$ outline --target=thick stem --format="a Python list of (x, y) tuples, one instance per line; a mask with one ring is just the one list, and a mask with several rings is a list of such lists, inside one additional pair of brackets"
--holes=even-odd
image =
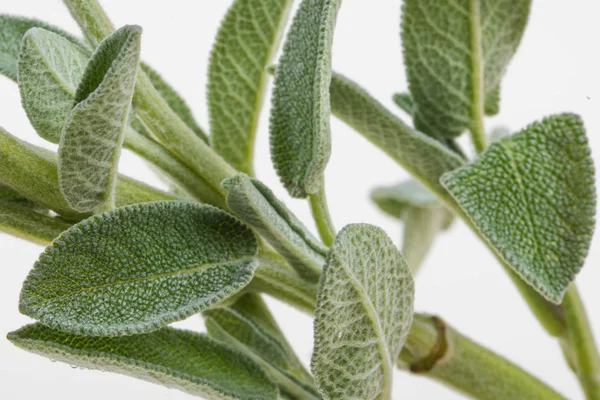
[(310, 195), (309, 197), (311, 209), (316, 226), (323, 243), (327, 246), (331, 246), (335, 240), (336, 232), (329, 211), (326, 198), (324, 180), (323, 180), (320, 191), (316, 194)]
[(413, 325), (399, 359), (399, 365), (405, 369), (437, 380), (474, 398), (485, 400), (526, 399), (535, 399), (554, 400), (565, 398), (538, 379), (504, 358), (463, 336), (438, 318), (416, 313)]
[(576, 285), (572, 284), (565, 294), (562, 307), (568, 329), (565, 335), (565, 341), (567, 345), (567, 352), (566, 357), (571, 363), (588, 400), (600, 400), (600, 358), (591, 327), (588, 320), (585, 309), (580, 297)]

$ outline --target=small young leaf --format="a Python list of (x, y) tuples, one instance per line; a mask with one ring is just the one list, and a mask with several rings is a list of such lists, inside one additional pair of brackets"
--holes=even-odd
[(155, 89), (156, 89), (168, 105), (181, 119), (181, 120), (201, 138), (207, 143), (208, 138), (196, 121), (191, 110), (186, 102), (174, 88), (169, 85), (159, 73), (147, 64), (142, 62), (140, 65), (142, 71), (147, 75)]
[(281, 254), (300, 275), (312, 281), (318, 281), (327, 250), (327, 249), (319, 240), (315, 238), (295, 215), (280, 201), (275, 197), (271, 190), (259, 181), (241, 173), (223, 182), (223, 186), (227, 192), (226, 201), (230, 210), (260, 233), (262, 237), (268, 241), (277, 252)]
[(263, 100), (267, 79), (267, 68), (278, 48), (280, 39), (285, 27), (292, 1), (288, 0), (235, 0), (220, 27), (211, 55), (209, 67), (208, 100), (210, 114), (211, 142), (215, 150), (233, 166), (238, 170), (252, 175), (253, 167), (252, 162), (255, 133)]
[(415, 106), (414, 102), (410, 93), (397, 93), (393, 95), (393, 99), (394, 103), (410, 116), (413, 117), (415, 112)]
[(338, 74), (334, 74), (331, 83), (331, 105), (333, 114), (352, 127), (385, 152), (413, 175), (433, 190), (443, 191), (439, 184), (439, 179), (442, 174), (452, 170), (464, 164), (464, 159), (437, 141), (409, 127), (361, 88), (353, 82)]
[(276, 387), (255, 362), (234, 350), (210, 339), (206, 335), (167, 327), (152, 333), (124, 337), (112, 338), (78, 336), (54, 330), (36, 322), (8, 334), (8, 339), (15, 345), (28, 351), (75, 366), (114, 372), (173, 388), (208, 399), (223, 400), (278, 400)]
[(64, 125), (59, 147), (59, 182), (61, 191), (72, 208), (80, 212), (101, 211), (114, 208), (114, 191), (121, 148), (124, 140), (126, 127), (138, 69), (140, 50), (141, 28), (137, 26), (125, 26), (102, 41), (90, 60), (75, 94), (75, 105)]
[(404, 0), (402, 12), (402, 41), (410, 91), (416, 106), (414, 119), (416, 128), (436, 138), (453, 138), (460, 135), (465, 129), (472, 127), (475, 119), (483, 116), (484, 108), (489, 115), (497, 112), (499, 84), (507, 66), (518, 46), (528, 19), (531, 0), (466, 0), (450, 1), (428, 0)]
[(330, 98), (329, 89), (331, 77), (331, 50), (335, 23), (340, 0), (302, 0), (285, 42), (283, 52), (276, 70), (270, 124), (270, 141), (273, 164), (283, 184), (292, 197), (303, 198), (316, 193), (321, 189), (323, 173), (329, 158), (331, 149), (330, 128)]
[(32, 28), (24, 36), (19, 57), (18, 71), (19, 81), (19, 87), (23, 107), (33, 127), (41, 137), (54, 143), (59, 143), (62, 129), (65, 122), (73, 107), (73, 101), (77, 87), (82, 77), (90, 55), (89, 51), (73, 43), (62, 36), (41, 28)]
[(314, 326), (315, 346), (311, 366), (318, 387), (325, 399), (371, 399), (390, 400), (391, 396), (393, 367), (405, 340), (412, 323), (414, 287), (411, 273), (403, 258), (389, 238), (381, 229), (367, 224), (348, 225), (340, 232), (330, 250), (320, 283)]
[(292, 395), (296, 398), (309, 399), (321, 399), (314, 386), (313, 379), (304, 368), (296, 356), (271, 315), (265, 303), (258, 294), (246, 294), (229, 307), (211, 309), (204, 312), (207, 330), (210, 336), (230, 345), (244, 353), (261, 365), (274, 382), (278, 384), (282, 390)]
[(594, 169), (583, 124), (578, 116), (571, 114), (559, 114), (532, 124), (519, 133), (495, 143), (471, 164), (442, 176), (442, 182), (484, 236), (495, 248), (500, 256), (527, 282), (551, 302), (560, 303), (565, 290), (582, 267), (589, 248), (595, 223), (596, 193), (594, 178)]
[(251, 280), (256, 265), (257, 241), (253, 233), (234, 218), (222, 211), (210, 206), (181, 202), (156, 202), (120, 208), (88, 219), (74, 226), (54, 241), (40, 257), (24, 283), (20, 304), (21, 312), (51, 327), (76, 334), (107, 336), (125, 335), (152, 331), (201, 311), (226, 299), (238, 292)]
[(68, 33), (58, 28), (39, 20), (29, 18), (6, 15), (0, 15), (0, 73), (17, 82), (18, 62), (21, 44), (23, 37), (28, 30), (32, 28), (37, 27), (56, 33), (74, 44), (86, 47), (80, 40)]

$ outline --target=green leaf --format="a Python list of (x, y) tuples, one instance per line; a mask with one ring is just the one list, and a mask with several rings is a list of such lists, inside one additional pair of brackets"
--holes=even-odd
[(257, 240), (253, 233), (233, 217), (211, 206), (182, 202), (156, 202), (119, 208), (90, 218), (74, 226), (54, 241), (40, 257), (24, 283), (20, 304), (21, 312), (53, 328), (76, 334), (104, 336), (126, 335), (152, 331), (215, 305), (238, 292), (249, 283), (256, 267)]
[(360, 87), (356, 84), (338, 74), (334, 74), (331, 83), (331, 104), (333, 114), (356, 130), (390, 156), (422, 183), (436, 193), (446, 193), (439, 183), (439, 179), (442, 174), (452, 170), (464, 164), (463, 158), (440, 143), (424, 134), (409, 127)]
[(373, 399), (390, 400), (391, 396), (393, 367), (412, 324), (414, 287), (411, 273), (403, 258), (385, 232), (375, 226), (364, 224), (353, 224), (345, 227), (338, 235), (330, 250), (320, 283), (314, 326), (315, 347), (311, 363), (311, 367), (318, 387), (325, 399)]
[(223, 186), (227, 192), (226, 201), (230, 210), (240, 218), (251, 226), (280, 253), (300, 275), (312, 281), (318, 281), (327, 250), (325, 246), (309, 232), (300, 220), (280, 201), (276, 198), (270, 189), (258, 180), (249, 178), (246, 174), (241, 173), (224, 181)]
[(208, 99), (211, 130), (211, 142), (215, 150), (237, 170), (253, 175), (253, 151), (255, 135), (268, 77), (266, 69), (278, 49), (281, 36), (287, 21), (292, 0), (236, 0), (227, 13), (220, 27), (211, 55), (209, 67)]
[(281, 181), (292, 197), (302, 198), (318, 193), (322, 187), (323, 174), (330, 155), (331, 146), (330, 129), (330, 99), (329, 88), (331, 77), (331, 50), (335, 23), (340, 0), (302, 0), (286, 39), (275, 76), (270, 124), (270, 138), (272, 161)]
[(164, 328), (153, 333), (116, 338), (90, 337), (79, 336), (54, 330), (37, 323), (22, 328), (8, 334), (8, 339), (15, 345), (26, 350), (46, 357), (80, 367), (114, 372), (173, 388), (208, 399), (238, 400), (277, 400), (277, 389), (260, 368), (248, 358), (234, 350), (210, 339), (205, 335), (172, 328)]
[(90, 55), (89, 51), (73, 43), (62, 36), (41, 28), (32, 28), (24, 35), (19, 58), (19, 87), (23, 107), (33, 127), (41, 137), (54, 143), (59, 143), (63, 126), (73, 107), (74, 96), (78, 85), (82, 77)]
[(471, 164), (443, 176), (442, 182), (482, 234), (492, 245), (503, 259), (527, 282), (551, 302), (560, 303), (565, 290), (582, 266), (589, 249), (595, 222), (596, 194), (593, 165), (583, 123), (578, 116), (571, 114), (559, 114), (531, 124), (519, 133), (495, 143)]
[(397, 93), (393, 95), (393, 99), (394, 103), (410, 116), (414, 116), (415, 110), (415, 106), (414, 102), (410, 93)]
[(497, 112), (494, 98), (503, 74), (518, 46), (528, 19), (531, 0), (404, 0), (402, 12), (402, 37), (404, 56), (410, 90), (416, 106), (414, 122), (416, 128), (436, 138), (453, 138), (458, 136), (466, 129), (472, 128), (477, 120), (483, 118), (485, 106), (488, 114)]
[(500, 110), (500, 83), (496, 88), (487, 92), (484, 103), (484, 109), (485, 115), (489, 116), (493, 116), (498, 114)]
[(379, 207), (382, 211), (395, 218), (403, 220), (410, 208), (436, 208), (441, 206), (438, 200), (430, 191), (418, 182), (412, 179), (389, 187), (381, 187), (374, 189), (371, 193), (371, 198)]
[(81, 40), (66, 32), (58, 28), (39, 20), (29, 18), (6, 15), (0, 15), (0, 73), (17, 82), (18, 63), (21, 44), (23, 37), (28, 30), (32, 28), (37, 27), (56, 33), (74, 44), (84, 46)]
[(207, 330), (210, 336), (232, 346), (247, 355), (261, 365), (274, 382), (280, 385), (281, 389), (296, 398), (309, 399), (320, 399), (319, 394), (314, 387), (313, 379), (304, 368), (296, 356), (271, 315), (265, 303), (258, 294), (246, 294), (229, 307), (211, 309), (204, 312)]
[(142, 62), (140, 66), (143, 71), (148, 77), (152, 84), (168, 105), (181, 119), (184, 123), (206, 142), (208, 141), (207, 136), (196, 121), (191, 110), (186, 102), (175, 89), (170, 86), (159, 73), (147, 64)]
[(75, 94), (75, 105), (64, 125), (59, 147), (59, 182), (61, 191), (72, 208), (80, 212), (103, 211), (114, 207), (114, 191), (121, 148), (124, 141), (139, 62), (141, 34), (141, 28), (137, 26), (125, 26), (102, 41), (90, 60)]

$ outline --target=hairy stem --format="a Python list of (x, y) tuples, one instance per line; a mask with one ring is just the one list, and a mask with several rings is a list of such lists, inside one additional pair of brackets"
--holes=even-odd
[(316, 194), (308, 196), (314, 220), (321, 239), (326, 246), (331, 246), (335, 240), (336, 232), (332, 221), (330, 215), (327, 203), (325, 191), (324, 178), (323, 180), (320, 191)]

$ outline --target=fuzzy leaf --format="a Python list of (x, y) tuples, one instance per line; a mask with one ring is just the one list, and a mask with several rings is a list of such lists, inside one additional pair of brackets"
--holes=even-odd
[(443, 191), (439, 184), (439, 179), (442, 174), (452, 170), (464, 164), (464, 159), (437, 141), (409, 127), (360, 87), (356, 84), (338, 74), (334, 74), (331, 83), (331, 104), (333, 114), (356, 130), (385, 152), (414, 176), (433, 190)]
[(206, 142), (208, 141), (207, 136), (196, 121), (191, 110), (186, 102), (174, 88), (167, 83), (161, 75), (147, 64), (142, 62), (140, 63), (140, 67), (150, 80), (154, 87), (172, 110), (177, 114), (186, 125), (190, 128), (201, 138)]
[(75, 94), (75, 105), (64, 125), (59, 147), (59, 182), (61, 191), (72, 208), (80, 212), (103, 211), (114, 207), (114, 191), (121, 148), (124, 141), (126, 127), (138, 69), (140, 50), (141, 28), (137, 26), (125, 26), (102, 41), (90, 60)]
[(208, 97), (211, 131), (211, 142), (215, 150), (236, 169), (251, 175), (253, 170), (252, 160), (255, 135), (268, 77), (266, 69), (279, 47), (279, 42), (287, 21), (292, 0), (236, 0), (227, 13), (220, 27), (211, 55), (209, 69)]
[(229, 307), (211, 309), (204, 312), (206, 327), (210, 336), (232, 346), (247, 355), (261, 365), (274, 382), (280, 385), (281, 389), (297, 398), (308, 398), (321, 399), (314, 386), (313, 379), (304, 368), (296, 356), (271, 315), (265, 303), (258, 294), (246, 294)]
[(119, 373), (186, 392), (190, 394), (213, 400), (277, 400), (277, 389), (256, 363), (234, 350), (210, 339), (205, 335), (172, 328), (164, 328), (154, 333), (114, 338), (76, 336), (72, 334), (56, 331), (41, 324), (35, 323), (8, 334), (8, 339), (15, 345), (28, 351), (76, 366)]
[(39, 20), (29, 18), (6, 15), (0, 15), (0, 73), (17, 82), (19, 56), (21, 44), (23, 37), (28, 30), (32, 28), (37, 27), (56, 33), (74, 44), (85, 46), (81, 41), (72, 35), (58, 28)]
[(210, 206), (181, 202), (156, 202), (120, 208), (88, 219), (74, 226), (54, 241), (40, 257), (25, 282), (21, 294), (20, 308), (22, 313), (36, 319), (50, 327), (77, 334), (105, 336), (125, 335), (152, 331), (212, 306), (240, 291), (251, 279), (256, 266), (257, 240), (252, 232), (228, 214)]
[(397, 93), (393, 95), (393, 99), (394, 103), (410, 116), (414, 116), (415, 108), (415, 104), (410, 93)]
[(405, 62), (410, 90), (416, 106), (414, 119), (416, 128), (436, 138), (453, 138), (459, 136), (464, 130), (472, 127), (474, 120), (483, 117), (484, 106), (490, 114), (496, 109), (492, 92), (496, 91), (507, 66), (518, 46), (528, 19), (531, 0), (404, 0), (402, 12), (402, 38)]
[(19, 87), (23, 106), (32, 125), (36, 131), (41, 137), (54, 143), (59, 143), (63, 126), (73, 107), (74, 96), (78, 85), (82, 77), (90, 55), (88, 50), (77, 45), (57, 34), (41, 28), (32, 28), (26, 34), (23, 39), (19, 60)]
[(330, 250), (320, 283), (314, 325), (315, 349), (312, 357), (311, 366), (318, 387), (325, 399), (391, 399), (393, 367), (412, 324), (414, 287), (411, 273), (403, 258), (389, 238), (380, 228), (365, 224), (347, 225), (338, 235)]
[(422, 185), (414, 180), (410, 180), (388, 187), (382, 187), (374, 189), (371, 193), (371, 198), (379, 207), (383, 211), (394, 218), (403, 219), (410, 208), (434, 208), (441, 207), (440, 203), (434, 195)]
[(487, 116), (493, 116), (498, 114), (500, 110), (500, 84), (494, 89), (486, 92), (486, 96), (484, 102), (484, 111)]
[(324, 262), (327, 249), (319, 240), (314, 237), (297, 217), (280, 201), (276, 198), (270, 189), (258, 180), (250, 178), (246, 175), (241, 173), (233, 178), (227, 179), (222, 183), (227, 192), (226, 201), (229, 208), (232, 212), (259, 232), (261, 236), (269, 242), (277, 252), (281, 254), (300, 275), (312, 281), (317, 281)]
[(321, 189), (324, 170), (329, 159), (331, 147), (330, 128), (330, 98), (329, 89), (331, 77), (331, 50), (335, 23), (340, 0), (302, 0), (285, 42), (282, 55), (276, 70), (270, 124), (270, 135), (271, 153), (274, 166), (283, 184), (292, 197), (303, 198), (316, 193)]
[(442, 182), (487, 240), (493, 245), (500, 256), (527, 282), (551, 302), (560, 303), (565, 290), (582, 266), (589, 249), (595, 222), (596, 193), (594, 177), (594, 169), (583, 124), (578, 116), (571, 114), (559, 114), (532, 124), (517, 134), (494, 143), (471, 164), (443, 176)]
[(33, 203), (26, 200), (8, 200), (0, 197), (0, 231), (40, 244), (46, 244), (50, 242), (61, 233), (69, 228), (71, 224), (60, 219), (49, 215), (48, 211), (38, 207)]

